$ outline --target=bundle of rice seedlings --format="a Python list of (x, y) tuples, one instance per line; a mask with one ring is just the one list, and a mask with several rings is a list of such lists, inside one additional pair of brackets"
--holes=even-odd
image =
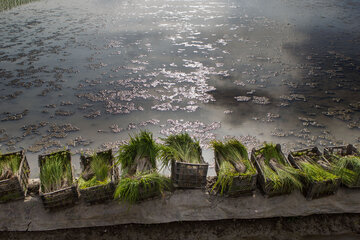
[(78, 180), (79, 188), (83, 189), (99, 185), (103, 185), (108, 184), (111, 180), (110, 175), (111, 165), (110, 167), (108, 161), (105, 156), (101, 155), (93, 154), (94, 155), (90, 158), (92, 159), (89, 166), (85, 170)]
[(130, 136), (130, 140), (128, 144), (120, 146), (118, 154), (116, 163), (121, 165), (123, 173), (125, 172), (131, 176), (137, 172), (148, 171), (156, 168), (156, 158), (160, 150), (160, 146), (156, 143), (151, 132), (145, 131), (141, 131), (138, 135), (134, 136), (135, 137)]
[(348, 155), (346, 156), (338, 157), (337, 161), (332, 162), (332, 172), (336, 175), (340, 177), (342, 182), (346, 185), (349, 186), (353, 186), (358, 184), (360, 172), (360, 156)]
[(318, 154), (314, 152), (309, 150), (310, 151), (297, 152), (293, 153), (293, 155), (295, 159), (297, 164), (300, 168), (301, 174), (304, 178), (307, 183), (315, 182), (328, 181), (328, 180), (335, 181), (339, 178), (335, 175), (329, 172), (332, 168), (330, 164), (322, 159), (320, 158)]
[(158, 193), (162, 194), (164, 190), (169, 189), (171, 183), (169, 178), (165, 177), (154, 171), (152, 172), (143, 172), (137, 173), (133, 176), (126, 177), (120, 180), (114, 194), (115, 199), (126, 202), (132, 204), (137, 202), (142, 199), (143, 195), (150, 193)]
[(132, 204), (142, 199), (150, 193), (154, 193), (154, 195), (162, 194), (164, 190), (169, 188), (170, 180), (156, 172), (156, 159), (160, 150), (160, 146), (155, 142), (151, 133), (146, 131), (143, 131), (134, 137), (131, 137), (129, 143), (121, 146), (117, 158), (117, 163), (121, 165), (122, 171), (122, 177), (118, 184), (113, 197), (118, 200), (127, 202)]
[(182, 133), (175, 135), (171, 135), (164, 139), (164, 145), (162, 146), (161, 157), (164, 166), (168, 166), (171, 161), (174, 160), (179, 162), (192, 163), (198, 164), (202, 163), (201, 154), (201, 149), (198, 141), (193, 140), (188, 133)]
[(296, 189), (302, 190), (302, 184), (300, 180), (300, 172), (296, 169), (289, 165), (286, 161), (283, 156), (274, 144), (265, 144), (263, 148), (259, 149), (255, 154), (258, 158), (258, 162), (263, 172), (265, 181), (266, 187), (272, 187), (275, 191), (290, 192)]
[(72, 176), (70, 163), (67, 159), (66, 152), (62, 152), (48, 156), (46, 156), (43, 165), (41, 166), (40, 173), (41, 188), (44, 193), (52, 192), (71, 185), (72, 183)]
[(2, 155), (0, 152), (0, 180), (3, 180), (8, 179), (14, 176), (18, 171), (20, 167), (21, 160), (21, 156), (16, 154), (10, 155)]
[(253, 166), (249, 160), (247, 150), (239, 141), (235, 139), (231, 139), (224, 143), (220, 141), (212, 141), (211, 144), (215, 152), (219, 166), (218, 176), (216, 181), (212, 189), (213, 190), (218, 187), (220, 188), (220, 193), (221, 195), (227, 190), (231, 188), (233, 181), (235, 177), (244, 176), (251, 176), (257, 173)]

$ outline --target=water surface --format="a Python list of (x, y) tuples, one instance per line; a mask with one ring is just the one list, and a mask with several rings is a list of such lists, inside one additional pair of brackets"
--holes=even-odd
[[(0, 150), (3, 152), (26, 148), (33, 176), (38, 175), (36, 155), (66, 146), (77, 153), (94, 149), (115, 148), (139, 129), (150, 129), (157, 138), (186, 130), (199, 139), (205, 148), (211, 139), (237, 136), (251, 148), (265, 141), (282, 142), (285, 151), (316, 145), (322, 146), (349, 143), (359, 144), (360, 113), (360, 68), (359, 59), (360, 25), (360, 2), (351, 0), (340, 1), (330, 0), (297, 1), (293, 0), (209, 0), (205, 1), (147, 0), (126, 1), (112, 0), (42, 0), (0, 12), (0, 27)], [(210, 175), (214, 174), (212, 153), (207, 149), (204, 159), (211, 164)], [(74, 156), (74, 164), (79, 167), (78, 156)]]

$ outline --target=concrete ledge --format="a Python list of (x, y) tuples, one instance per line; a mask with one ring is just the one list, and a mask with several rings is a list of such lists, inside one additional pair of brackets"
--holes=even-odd
[(153, 224), (183, 221), (204, 221), (234, 219), (253, 219), (279, 217), (307, 216), (314, 214), (360, 213), (360, 190), (341, 188), (335, 195), (308, 201), (298, 192), (288, 195), (270, 198), (266, 198), (258, 192), (251, 196), (235, 198), (228, 198), (209, 195), (200, 190), (178, 190), (167, 195), (163, 198), (153, 199), (131, 206), (114, 202), (89, 206), (81, 203), (73, 207), (53, 212), (49, 212), (44, 209), (39, 197), (29, 197), (23, 201), (18, 201), (0, 205), (0, 231), (44, 231), (60, 229), (93, 227), (135, 223), (140, 224)]

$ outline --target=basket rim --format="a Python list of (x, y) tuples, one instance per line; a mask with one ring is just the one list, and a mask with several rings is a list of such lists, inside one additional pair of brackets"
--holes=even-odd
[(112, 184), (115, 184), (115, 182), (111, 181), (109, 183), (105, 184), (101, 184), (94, 186), (89, 187), (81, 189), (82, 188), (78, 188), (80, 192), (82, 191), (93, 190), (97, 188), (101, 188), (109, 186)]
[(289, 159), (292, 158), (293, 160), (291, 161), (296, 168), (301, 169), (302, 169), (297, 163), (296, 159), (295, 161), (295, 156), (293, 154), (297, 152), (313, 151), (317, 151), (316, 152), (321, 160), (326, 161), (324, 162), (330, 163), (324, 156), (324, 155), (319, 149), (316, 145), (315, 147), (313, 147), (296, 150), (289, 152)]
[(41, 186), (39, 189), (39, 195), (41, 196), (45, 196), (60, 192), (70, 189), (75, 187), (76, 189), (76, 184), (71, 184), (73, 185), (63, 188), (62, 188), (58, 190), (46, 193), (45, 193), (41, 191)]
[(174, 163), (187, 165), (200, 166), (208, 166), (209, 164), (207, 163), (203, 160), (202, 159), (203, 163), (192, 163), (182, 162), (174, 160), (172, 160)]

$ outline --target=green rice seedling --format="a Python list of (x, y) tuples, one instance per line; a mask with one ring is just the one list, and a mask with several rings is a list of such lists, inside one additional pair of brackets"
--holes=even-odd
[(223, 194), (226, 190), (231, 188), (233, 181), (234, 177), (244, 176), (248, 176), (250, 177), (257, 172), (256, 171), (251, 163), (248, 158), (248, 154), (246, 148), (238, 140), (234, 139), (230, 139), (225, 143), (218, 141), (212, 141), (211, 144), (216, 154), (219, 165), (218, 178), (214, 185), (212, 190), (218, 187), (220, 188), (220, 194)]
[(183, 133), (175, 135), (171, 135), (164, 139), (164, 145), (162, 146), (161, 157), (164, 166), (168, 166), (172, 159), (179, 162), (194, 163), (198, 164), (202, 163), (201, 156), (201, 149), (198, 141), (193, 140), (188, 133)]
[(156, 158), (160, 150), (160, 148), (153, 138), (152, 132), (145, 131), (141, 131), (139, 134), (133, 137), (130, 136), (130, 140), (128, 144), (125, 144), (120, 147), (117, 157), (117, 164), (121, 164), (123, 171), (131, 175), (138, 171), (149, 170), (156, 167)]
[(83, 189), (99, 185), (103, 185), (107, 184), (111, 181), (110, 177), (110, 173), (111, 165), (110, 167), (107, 160), (104, 156), (100, 155), (94, 154), (90, 163), (90, 174), (93, 175), (89, 180), (85, 180), (83, 175), (78, 180), (78, 184), (80, 189)]
[(55, 191), (72, 184), (72, 176), (70, 163), (66, 161), (66, 153), (58, 153), (50, 156), (46, 156), (45, 160), (40, 170), (40, 178), (42, 191), (46, 193)]
[(281, 153), (274, 144), (265, 144), (263, 148), (260, 149), (254, 154), (258, 157), (258, 161), (264, 175), (265, 183), (268, 188), (272, 187), (276, 191), (290, 192), (291, 191), (297, 189), (301, 190), (303, 186), (302, 185), (299, 171), (288, 164), (284, 158)]
[(359, 178), (360, 172), (360, 158), (359, 156), (347, 155), (348, 156), (338, 157), (337, 156), (337, 160), (332, 162), (332, 167), (333, 171), (332, 172), (336, 175), (340, 177), (342, 182), (347, 185), (350, 186), (356, 185)]
[(117, 200), (127, 202), (132, 204), (152, 194), (159, 194), (163, 193), (163, 190), (168, 189), (170, 185), (170, 179), (156, 172), (156, 160), (161, 147), (153, 140), (152, 134), (146, 131), (142, 131), (137, 135), (131, 138), (128, 144), (121, 146), (117, 158), (117, 164), (121, 164), (122, 170), (122, 176), (115, 190), (114, 197)]
[(0, 153), (0, 180), (2, 180), (10, 178), (15, 175), (18, 171), (20, 167), (21, 160), (21, 156), (16, 154), (10, 155), (1, 155)]
[(316, 163), (316, 162), (303, 161), (299, 161), (297, 162), (301, 169), (302, 174), (308, 183), (313, 182), (327, 181), (330, 180), (335, 182), (338, 178), (339, 177), (327, 171), (321, 166)]
[(145, 172), (138, 173), (133, 176), (122, 178), (119, 182), (114, 194), (114, 198), (117, 200), (126, 202), (132, 204), (137, 202), (142, 199), (142, 194), (149, 194), (150, 191), (156, 194), (162, 194), (164, 190), (169, 189), (171, 183), (169, 178), (163, 176), (158, 173), (153, 171), (154, 172), (149, 172), (145, 173)]
[(268, 163), (269, 163), (270, 159), (274, 159), (282, 164), (286, 165), (286, 162), (283, 157), (281, 153), (280, 153), (276, 147), (276, 145), (269, 143), (265, 143), (263, 147), (257, 152), (257, 155), (262, 154), (265, 158), (265, 162)]

